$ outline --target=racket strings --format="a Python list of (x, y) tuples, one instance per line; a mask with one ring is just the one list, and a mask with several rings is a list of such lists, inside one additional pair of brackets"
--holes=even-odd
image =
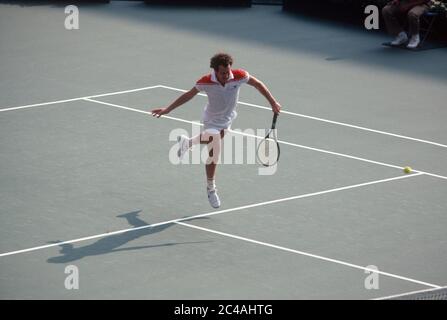
[(278, 158), (279, 150), (278, 151), (279, 146), (278, 146), (276, 141), (270, 137), (268, 139), (267, 137), (262, 140), (258, 146), (257, 153), (257, 157), (260, 163), (265, 166), (269, 166), (273, 165), (277, 162)]

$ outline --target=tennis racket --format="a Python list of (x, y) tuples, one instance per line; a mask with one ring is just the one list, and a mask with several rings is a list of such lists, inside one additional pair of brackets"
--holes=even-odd
[(277, 138), (275, 129), (278, 116), (278, 113), (275, 113), (273, 117), (272, 124), (264, 139), (262, 139), (257, 148), (256, 156), (258, 160), (263, 166), (267, 167), (275, 165), (278, 161), (280, 156), (280, 147)]

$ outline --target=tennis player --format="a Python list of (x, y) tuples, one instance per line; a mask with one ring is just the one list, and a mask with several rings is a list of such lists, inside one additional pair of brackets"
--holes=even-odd
[(256, 88), (269, 102), (274, 113), (280, 113), (281, 106), (275, 99), (264, 84), (246, 71), (242, 69), (231, 70), (233, 63), (233, 59), (229, 54), (223, 53), (218, 53), (213, 56), (210, 61), (211, 73), (200, 78), (192, 89), (183, 94), (168, 106), (161, 108), (156, 108), (151, 111), (153, 116), (158, 117), (168, 114), (176, 108), (184, 104), (190, 100), (201, 91), (205, 92), (208, 97), (208, 102), (203, 111), (202, 119), (204, 130), (197, 136), (190, 138), (183, 135), (178, 137), (179, 150), (177, 154), (180, 158), (196, 144), (207, 144), (209, 149), (209, 156), (206, 166), (207, 188), (208, 199), (210, 204), (213, 208), (219, 208), (221, 203), (217, 191), (215, 179), (216, 167), (220, 152), (221, 140), (224, 136), (227, 129), (231, 127), (232, 122), (237, 116), (235, 109), (238, 99), (240, 87), (246, 83)]

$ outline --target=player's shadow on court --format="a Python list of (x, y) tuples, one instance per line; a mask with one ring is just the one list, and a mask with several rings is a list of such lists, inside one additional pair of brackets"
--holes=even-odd
[[(60, 251), (61, 255), (49, 258), (46, 262), (51, 263), (66, 263), (78, 260), (88, 256), (93, 256), (125, 251), (139, 250), (160, 247), (167, 247), (176, 245), (211, 242), (209, 241), (185, 242), (171, 242), (160, 244), (119, 248), (127, 243), (138, 238), (161, 232), (176, 224), (170, 223), (152, 227), (144, 227), (150, 225), (138, 217), (141, 210), (118, 215), (117, 217), (126, 219), (129, 224), (135, 228), (142, 228), (104, 237), (92, 244), (81, 247), (76, 247), (72, 244), (69, 243), (60, 245)], [(182, 220), (185, 221), (189, 221), (199, 219), (206, 219), (206, 217), (202, 218), (193, 218), (190, 220)], [(57, 243), (62, 241), (52, 241), (48, 243)]]

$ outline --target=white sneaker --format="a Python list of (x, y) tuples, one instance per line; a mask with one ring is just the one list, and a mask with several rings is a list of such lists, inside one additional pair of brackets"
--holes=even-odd
[(391, 45), (395, 46), (399, 46), (407, 42), (408, 41), (408, 37), (406, 33), (404, 32), (400, 32), (396, 38), (391, 42)]
[(183, 135), (179, 136), (178, 135), (177, 139), (179, 146), (179, 150), (178, 148), (177, 154), (180, 159), (182, 159), (184, 155), (190, 148), (189, 143), (189, 139), (187, 136)]
[(408, 46), (407, 44), (407, 48), (411, 49), (415, 49), (419, 46), (420, 42), (420, 37), (418, 33), (417, 35), (413, 35), (410, 40)]
[(210, 205), (214, 208), (219, 208), (221, 203), (219, 197), (217, 193), (217, 189), (211, 190), (210, 191), (207, 187), (208, 198)]

